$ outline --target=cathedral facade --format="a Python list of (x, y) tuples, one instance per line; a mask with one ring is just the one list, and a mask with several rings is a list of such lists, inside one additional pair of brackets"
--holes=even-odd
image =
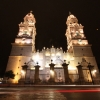
[(36, 30), (35, 25), (36, 21), (32, 12), (30, 12), (24, 17), (24, 21), (19, 24), (19, 31), (14, 43), (12, 43), (12, 47), (11, 54), (10, 54), (7, 66), (6, 71), (11, 70), (14, 72), (15, 76), (16, 77), (12, 80), (9, 80), (13, 83), (40, 83), (44, 82), (48, 83), (52, 82), (55, 83), (59, 83), (59, 82), (67, 84), (97, 84), (99, 83), (99, 79), (98, 78), (99, 72), (95, 58), (93, 55), (90, 44), (88, 44), (88, 41), (85, 36), (82, 25), (78, 23), (78, 19), (72, 14), (69, 15), (66, 22), (67, 26), (66, 34), (65, 35), (67, 39), (67, 48), (68, 48), (66, 52), (64, 52), (62, 48), (56, 48), (53, 46), (50, 48), (43, 47), (42, 51), (36, 51), (35, 46), (35, 42)]

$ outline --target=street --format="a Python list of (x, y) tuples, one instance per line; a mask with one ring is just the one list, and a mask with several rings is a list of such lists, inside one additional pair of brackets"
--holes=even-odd
[(32, 87), (6, 87), (0, 88), (0, 100), (100, 100), (100, 88), (98, 87), (59, 87), (61, 86), (57, 87), (48, 87), (40, 86), (42, 87), (38, 86), (36, 87), (34, 86), (30, 86)]

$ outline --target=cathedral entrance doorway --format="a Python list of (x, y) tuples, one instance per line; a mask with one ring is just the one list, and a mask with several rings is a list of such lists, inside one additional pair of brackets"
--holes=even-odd
[(65, 80), (64, 76), (64, 72), (63, 68), (56, 68), (54, 69), (55, 73), (55, 82), (64, 82)]

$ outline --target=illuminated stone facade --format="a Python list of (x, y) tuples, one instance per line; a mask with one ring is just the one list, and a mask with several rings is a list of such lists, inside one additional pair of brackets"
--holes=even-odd
[(15, 43), (12, 43), (12, 49), (11, 53), (9, 57), (8, 63), (6, 71), (9, 70), (13, 70), (16, 75), (14, 80), (10, 80), (14, 83), (21, 83), (22, 81), (26, 83), (35, 83), (40, 81), (40, 83), (45, 82), (60, 82), (68, 84), (76, 84), (74, 83), (81, 84), (97, 84), (99, 79), (97, 78), (98, 74), (99, 74), (97, 65), (91, 49), (91, 45), (89, 43), (88, 45), (88, 40), (86, 40), (86, 38), (84, 34), (83, 27), (81, 24), (78, 24), (78, 20), (75, 16), (71, 14), (68, 16), (66, 24), (67, 24), (66, 36), (67, 40), (67, 46), (68, 50), (65, 52), (64, 53), (62, 48), (54, 48), (54, 46), (53, 46), (50, 48), (43, 48), (42, 51), (36, 51), (35, 48), (35, 41), (36, 31), (35, 24), (36, 22), (33, 14), (31, 12), (24, 17), (24, 22), (21, 22), (19, 25), (19, 30), (16, 40), (15, 38)]

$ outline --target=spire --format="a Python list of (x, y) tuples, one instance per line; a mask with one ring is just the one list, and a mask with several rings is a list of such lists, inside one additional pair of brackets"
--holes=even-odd
[[(35, 25), (36, 21), (34, 15), (33, 16), (32, 11), (31, 11), (24, 17), (24, 21), (19, 24), (19, 31), (17, 37), (19, 38), (20, 36), (20, 39), (16, 40), (18, 44), (19, 43), (24, 43), (22, 44), (29, 43), (27, 44), (31, 43), (32, 45), (32, 52), (36, 51), (35, 50), (35, 42), (36, 30)], [(22, 38), (22, 39), (21, 40), (21, 38)], [(30, 39), (29, 40), (29, 38), (30, 38)]]
[(78, 19), (70, 12), (69, 11), (69, 15), (66, 22), (67, 25), (71, 24), (75, 22), (76, 23), (78, 23)]
[[(36, 31), (35, 33), (36, 30), (35, 29), (35, 23), (36, 23), (33, 13), (32, 15), (32, 11), (30, 11), (24, 18), (24, 22), (21, 22), (19, 25), (19, 31), (18, 36), (21, 37), (27, 37), (25, 36), (30, 37), (32, 37), (33, 34), (35, 35)], [(33, 33), (33, 32), (34, 32), (34, 33)]]
[(31, 13), (33, 13), (32, 9), (30, 12)]
[(33, 13), (32, 15), (32, 11), (29, 11), (31, 12), (27, 14), (24, 18), (24, 22), (28, 22), (29, 24), (32, 23), (30, 24), (35, 23), (35, 19)]
[(69, 10), (69, 16), (72, 14)]

